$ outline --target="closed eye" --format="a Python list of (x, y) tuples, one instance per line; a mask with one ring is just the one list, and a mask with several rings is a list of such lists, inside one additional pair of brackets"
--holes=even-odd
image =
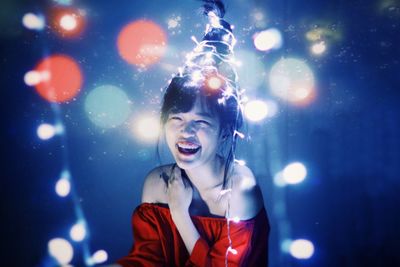
[(212, 124), (207, 121), (203, 120), (196, 120), (196, 123), (208, 125), (208, 126)]
[(168, 119), (173, 120), (180, 120), (178, 121), (182, 120), (180, 117), (176, 116), (173, 116)]

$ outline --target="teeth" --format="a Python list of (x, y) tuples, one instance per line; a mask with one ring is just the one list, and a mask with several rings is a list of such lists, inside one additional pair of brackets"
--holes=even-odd
[(184, 143), (180, 143), (176, 144), (181, 148), (186, 149), (195, 149), (199, 148), (199, 146), (194, 144)]

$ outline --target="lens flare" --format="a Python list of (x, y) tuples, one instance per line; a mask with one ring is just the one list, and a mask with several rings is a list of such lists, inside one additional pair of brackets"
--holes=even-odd
[(157, 63), (165, 53), (167, 40), (166, 34), (162, 28), (154, 22), (145, 20), (137, 20), (125, 26), (120, 32), (118, 36), (117, 45), (118, 51), (121, 57), (127, 62), (135, 65), (139, 67), (145, 67)]
[(29, 80), (32, 77), (28, 77), (28, 82), (35, 83), (40, 79), (39, 83), (35, 84), (35, 88), (39, 95), (48, 101), (57, 103), (66, 102), (74, 98), (79, 92), (82, 86), (83, 80), (81, 70), (77, 62), (73, 59), (65, 55), (53, 55), (43, 59), (35, 68), (33, 73), (28, 74), (33, 76), (33, 81)]

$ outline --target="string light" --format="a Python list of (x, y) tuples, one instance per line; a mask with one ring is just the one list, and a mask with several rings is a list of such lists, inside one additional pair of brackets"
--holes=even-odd
[(237, 250), (232, 248), (233, 247), (228, 247), (228, 252), (229, 252), (233, 254), (235, 255), (239, 252)]
[(234, 161), (240, 165), (242, 166), (246, 165), (246, 162), (243, 160), (239, 160), (235, 159)]
[(243, 133), (239, 132), (236, 130), (234, 130), (234, 135), (236, 135), (240, 137), (242, 140), (245, 136)]

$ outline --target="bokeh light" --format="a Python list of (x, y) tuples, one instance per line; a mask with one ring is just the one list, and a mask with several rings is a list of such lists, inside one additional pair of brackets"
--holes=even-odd
[(180, 26), (181, 17), (179, 16), (174, 16), (170, 18), (167, 21), (168, 29), (172, 29), (179, 28)]
[(41, 82), (42, 78), (41, 73), (33, 70), (34, 71), (28, 71), (24, 76), (24, 81), (26, 85), (30, 86), (34, 86)]
[(98, 250), (92, 255), (91, 260), (94, 264), (98, 264), (106, 262), (108, 259), (108, 253), (104, 250)]
[(326, 50), (326, 45), (324, 41), (321, 41), (316, 43), (311, 46), (311, 52), (315, 55), (322, 55)]
[(28, 13), (23, 16), (22, 21), (23, 25), (28, 29), (35, 30), (43, 30), (45, 26), (45, 20), (43, 16), (34, 14), (32, 13)]
[(264, 10), (256, 9), (251, 12), (250, 16), (252, 20), (252, 21), (256, 28), (265, 28), (267, 24), (267, 18)]
[(257, 122), (262, 120), (267, 117), (269, 110), (268, 112), (268, 107), (266, 103), (260, 100), (252, 100), (254, 101), (249, 101), (245, 106), (244, 111), (246, 118), (250, 120), (250, 121)]
[(278, 30), (274, 28), (270, 28), (272, 29), (265, 30), (257, 33), (253, 36), (254, 41), (254, 45), (258, 51), (267, 51), (273, 49), (277, 49), (281, 48), (282, 44), (282, 36), (279, 30)]
[(154, 143), (158, 138), (160, 131), (160, 124), (159, 117), (151, 114), (143, 114), (133, 119), (132, 122), (134, 137), (142, 142), (149, 143)]
[(287, 185), (287, 184), (283, 177), (282, 172), (279, 172), (275, 174), (273, 178), (274, 185), (278, 187), (283, 187)]
[(67, 31), (71, 31), (75, 29), (77, 27), (78, 23), (77, 19), (75, 18), (77, 17), (72, 14), (64, 14), (60, 19), (60, 25), (63, 29)]
[(85, 223), (81, 221), (73, 225), (70, 231), (70, 235), (71, 239), (77, 242), (79, 242), (83, 240), (86, 236), (86, 230)]
[(73, 257), (73, 248), (71, 244), (66, 240), (61, 238), (53, 238), (55, 239), (51, 239), (48, 243), (48, 251), (51, 256), (61, 265), (64, 265), (69, 264)]
[(29, 82), (35, 83), (38, 78), (37, 73), (40, 73), (40, 82), (34, 85), (40, 96), (49, 101), (59, 103), (68, 101), (74, 98), (79, 92), (82, 86), (83, 80), (82, 74), (78, 63), (73, 59), (65, 55), (54, 55), (45, 58), (36, 66), (34, 72), (28, 75), (33, 75), (33, 81), (30, 80), (30, 77), (27, 78)]
[(270, 100), (266, 100), (265, 102), (268, 108), (268, 112), (267, 117), (270, 118), (275, 116), (278, 112), (279, 108), (278, 109), (278, 104), (274, 101)]
[(292, 241), (290, 245), (289, 251), (292, 256), (298, 259), (309, 259), (314, 253), (314, 247), (313, 243), (308, 240), (304, 239), (299, 239)]
[(342, 37), (342, 31), (336, 27), (332, 27), (332, 24), (328, 22), (324, 22), (320, 26), (313, 28), (306, 33), (306, 39), (311, 42), (315, 43), (323, 40), (333, 42), (339, 41)]
[(271, 91), (276, 96), (295, 104), (306, 104), (313, 100), (315, 93), (315, 84), (314, 75), (312, 71), (304, 61), (293, 58), (284, 58), (275, 63), (271, 69), (269, 76), (269, 80)]
[(294, 162), (289, 164), (283, 169), (282, 176), (284, 180), (287, 184), (296, 184), (301, 182), (305, 179), (307, 174), (307, 170), (305, 166), (301, 163), (299, 162)]
[(65, 197), (70, 194), (71, 186), (69, 179), (66, 177), (61, 177), (57, 182), (55, 188), (56, 193), (61, 197)]
[(40, 125), (39, 126), (37, 129), (37, 134), (39, 138), (43, 140), (47, 140), (51, 138), (56, 134), (56, 130), (55, 126), (54, 126), (50, 124), (44, 123)]
[(207, 84), (209, 88), (215, 90), (221, 88), (221, 87), (223, 84), (223, 83), (222, 79), (216, 76), (212, 76), (207, 79)]
[(51, 21), (52, 29), (58, 34), (63, 37), (74, 38), (80, 36), (83, 32), (85, 28), (86, 24), (86, 11), (81, 9), (77, 9), (69, 7), (58, 7), (53, 10), (51, 14)]
[(115, 86), (111, 85), (104, 85), (96, 88), (91, 91), (87, 96), (85, 100), (84, 108), (87, 115), (91, 122), (98, 126), (102, 128), (114, 128), (124, 123), (129, 116), (131, 112), (131, 102), (125, 92), (121, 89)]
[(242, 86), (247, 90), (251, 91), (257, 89), (264, 82), (266, 75), (265, 69), (263, 64), (261, 60), (257, 55), (252, 52), (245, 50), (240, 50), (235, 53), (235, 57), (239, 64), (237, 68), (237, 72), (240, 79), (239, 81)]
[(162, 28), (154, 22), (146, 20), (138, 20), (125, 26), (119, 33), (117, 42), (118, 52), (123, 59), (129, 63), (141, 67), (146, 67), (158, 62), (164, 54), (166, 50), (167, 36)]
[(58, 4), (63, 5), (67, 5), (65, 6), (71, 5), (73, 1), (71, 0), (52, 0)]

